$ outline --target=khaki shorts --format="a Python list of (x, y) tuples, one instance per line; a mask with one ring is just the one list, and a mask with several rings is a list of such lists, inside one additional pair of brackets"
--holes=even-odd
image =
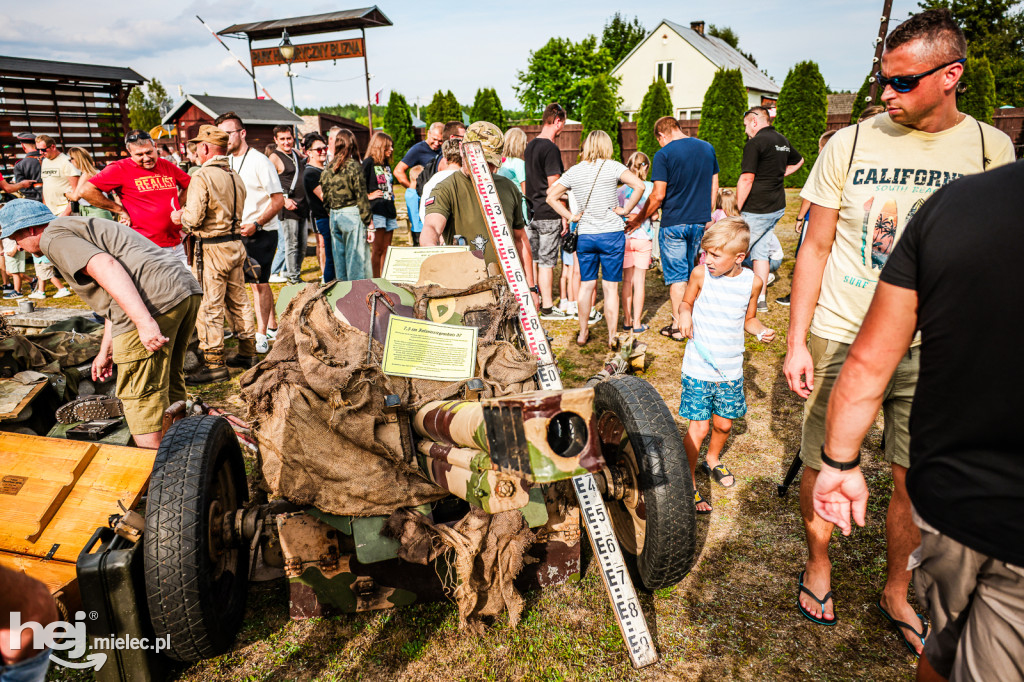
[(35, 261), (35, 273), (38, 278), (44, 282), (52, 278), (56, 277), (56, 268), (50, 263)]
[(921, 529), (921, 545), (911, 557), (910, 567), (914, 569), (914, 586), (917, 599), (926, 607), (932, 628), (922, 652), (936, 672), (954, 682), (968, 680), (1024, 680), (1024, 568), (1003, 562), (973, 550), (931, 527), (914, 513), (914, 520)]
[[(814, 365), (814, 389), (805, 404), (800, 455), (805, 465), (819, 471), (822, 465), (820, 453), (823, 445), (827, 407), (831, 391), (848, 354), (850, 344), (825, 339), (811, 334), (808, 345)], [(919, 366), (919, 347), (909, 350), (900, 362), (885, 390), (883, 402), (885, 461), (909, 469), (909, 419), (913, 396), (916, 389)]]
[(195, 327), (202, 296), (193, 294), (168, 311), (155, 317), (163, 335), (170, 340), (163, 347), (152, 353), (143, 346), (136, 329), (113, 337), (113, 360), (117, 367), (116, 391), (124, 406), (125, 417), (132, 434), (146, 434), (161, 431), (164, 411), (174, 402), (185, 399), (184, 361), (188, 343)]

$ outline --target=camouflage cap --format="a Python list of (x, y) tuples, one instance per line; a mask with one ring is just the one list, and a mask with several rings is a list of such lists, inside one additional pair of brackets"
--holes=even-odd
[(470, 142), (479, 141), (482, 146), (486, 160), (495, 166), (500, 166), (503, 158), (502, 152), (504, 141), (504, 137), (500, 129), (494, 124), (484, 121), (478, 121), (471, 124), (467, 130), (463, 142)]

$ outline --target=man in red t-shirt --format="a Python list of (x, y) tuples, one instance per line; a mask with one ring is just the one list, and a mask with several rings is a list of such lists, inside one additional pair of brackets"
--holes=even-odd
[[(175, 253), (182, 262), (186, 262), (180, 227), (171, 221), (171, 212), (180, 209), (191, 177), (172, 162), (160, 158), (152, 138), (145, 131), (132, 131), (125, 137), (125, 145), (131, 157), (108, 164), (100, 173), (88, 179), (80, 195), (92, 205), (113, 212), (121, 223), (128, 225), (157, 245)], [(102, 192), (113, 192), (119, 195), (123, 206), (106, 197)]]

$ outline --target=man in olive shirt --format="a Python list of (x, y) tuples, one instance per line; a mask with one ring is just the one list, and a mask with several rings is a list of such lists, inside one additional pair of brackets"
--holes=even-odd
[[(483, 251), (485, 262), (500, 265), (473, 183), (469, 176), (469, 165), (464, 156), (461, 169), (435, 186), (430, 197), (425, 200), (425, 219), (420, 241), (420, 246), (434, 246), (440, 244), (442, 235), (446, 244), (468, 244), (472, 249)], [(525, 223), (520, 207), (522, 199), (521, 192), (514, 182), (502, 176), (494, 175), (495, 188), (506, 219), (512, 231), (515, 248), (521, 261), (528, 284), (534, 296), (535, 305), (539, 306), (539, 294), (533, 278), (533, 260)], [(471, 124), (465, 135), (464, 142), (480, 141), (489, 167), (493, 175), (502, 162), (503, 135), (496, 125), (480, 121)]]
[(142, 236), (114, 221), (83, 217), (56, 217), (41, 203), (22, 199), (9, 202), (0, 212), (0, 236), (13, 239), (28, 253), (47, 256), (74, 290), (91, 308), (105, 319), (103, 342), (93, 365), (93, 379), (104, 380), (112, 374), (112, 362), (118, 365), (116, 389), (137, 447), (158, 448), (161, 439), (163, 412), (174, 402), (185, 399), (184, 358), (202, 298), (202, 290), (195, 278), (181, 267), (180, 259)]

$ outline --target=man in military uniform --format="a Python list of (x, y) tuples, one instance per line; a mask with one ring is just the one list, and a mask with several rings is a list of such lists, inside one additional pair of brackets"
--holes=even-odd
[[(188, 384), (199, 384), (229, 379), (227, 365), (248, 368), (256, 364), (255, 333), (253, 309), (245, 290), (243, 266), (247, 257), (243, 244), (240, 226), (245, 198), (244, 183), (229, 166), (226, 154), (229, 135), (212, 125), (203, 125), (192, 142), (196, 143), (196, 154), (202, 166), (194, 173), (183, 209), (172, 213), (172, 220), (182, 225), (184, 231), (196, 237), (192, 271), (204, 289), (202, 304), (198, 312), (197, 327), (204, 363), (185, 378)], [(225, 359), (223, 326), (226, 311), (233, 323), (238, 337), (238, 353)]]
[[(474, 184), (469, 176), (469, 164), (463, 153), (463, 162), (460, 170), (436, 185), (430, 197), (425, 200), (425, 220), (420, 242), (421, 247), (440, 245), (442, 234), (447, 245), (465, 243), (475, 250), (481, 250), (487, 264), (499, 264), (486, 220), (481, 209)], [(515, 182), (502, 176), (494, 175), (495, 188), (506, 219), (512, 231), (514, 245), (521, 261), (528, 285), (534, 296), (534, 301), (539, 307), (539, 293), (533, 275), (533, 260), (525, 223), (521, 209), (522, 195)], [(502, 163), (503, 135), (498, 127), (489, 122), (479, 121), (470, 125), (464, 137), (464, 142), (480, 142), (488, 165), (493, 175)]]

